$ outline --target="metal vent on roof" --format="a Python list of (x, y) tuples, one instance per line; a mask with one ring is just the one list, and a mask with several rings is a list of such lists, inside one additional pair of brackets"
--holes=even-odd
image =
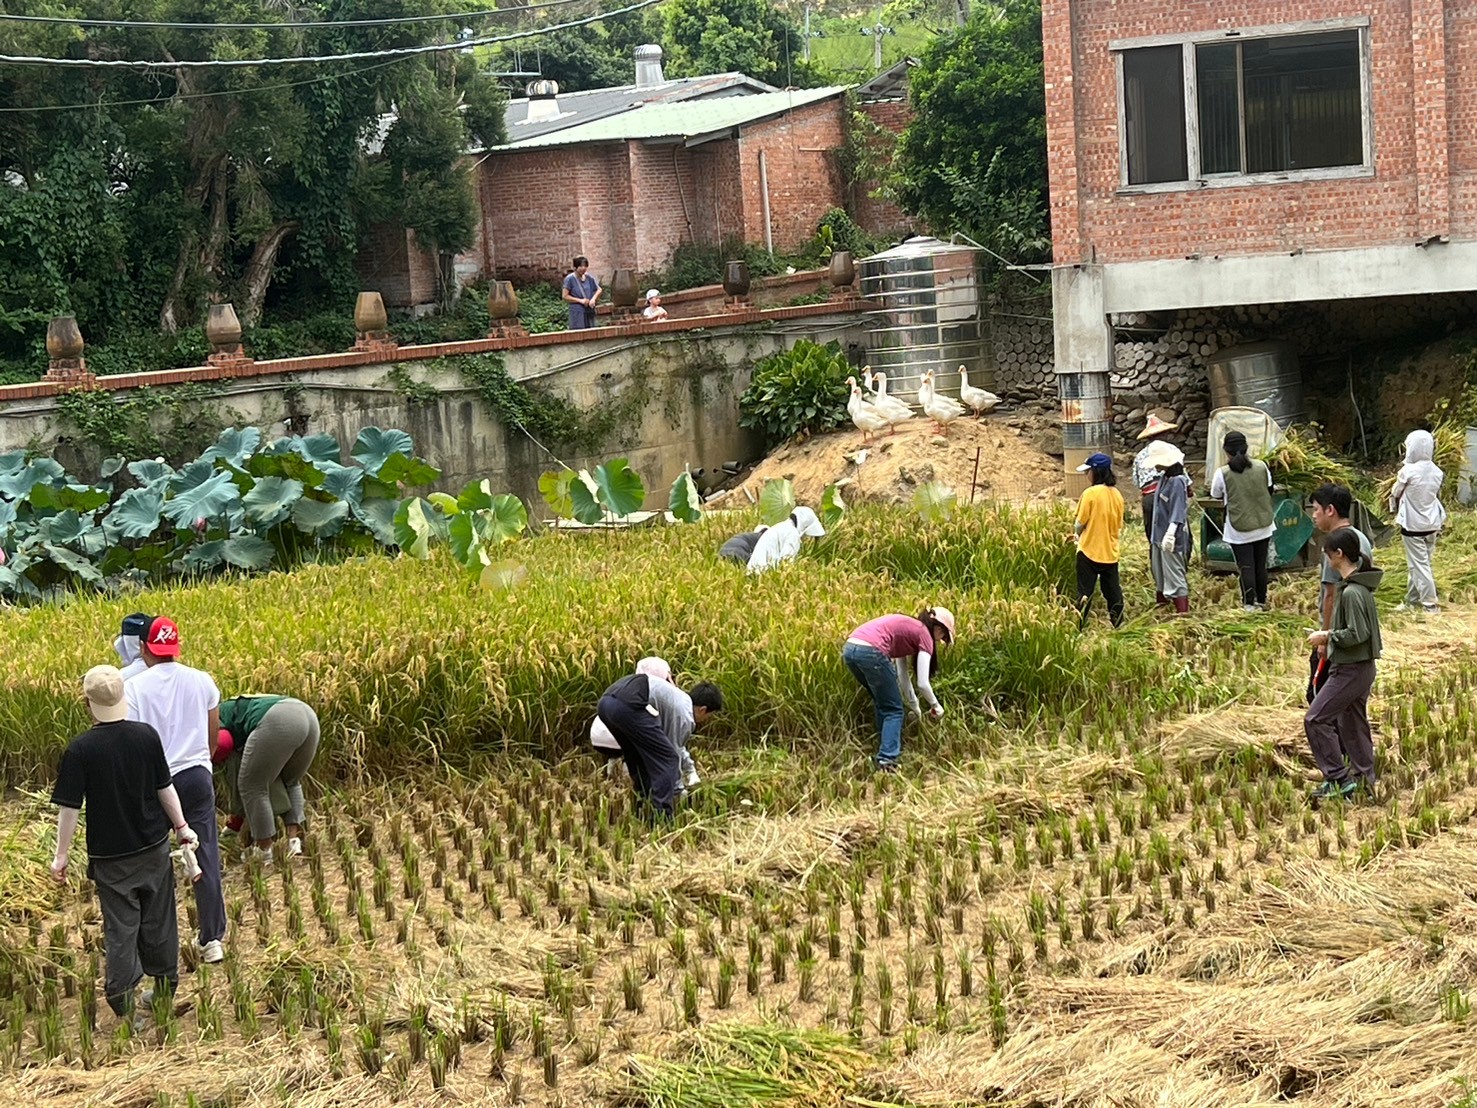
[(640, 89), (652, 88), (665, 83), (665, 79), (662, 66), (663, 51), (661, 46), (653, 44), (636, 45), (634, 52), (635, 62), (635, 88)]

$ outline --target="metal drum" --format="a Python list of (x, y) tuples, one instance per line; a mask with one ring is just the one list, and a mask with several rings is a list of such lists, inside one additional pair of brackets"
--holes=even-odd
[(988, 389), (994, 387), (994, 366), (987, 347), (986, 313), (981, 303), (980, 250), (927, 237), (917, 237), (859, 262), (861, 294), (865, 301), (868, 360), (873, 369), (887, 375), (888, 393), (916, 406), (922, 372), (933, 369), (938, 394), (957, 397), (959, 388), (958, 366), (965, 365), (972, 385)]
[(1255, 407), (1265, 412), (1281, 427), (1285, 428), (1306, 419), (1300, 370), (1296, 352), (1288, 342), (1272, 341), (1238, 346), (1218, 352), (1208, 363), (1212, 408), (1237, 407)]
[(1062, 425), (1065, 490), (1069, 496), (1078, 495), (1091, 484), (1090, 475), (1076, 472), (1094, 452), (1111, 454), (1112, 437), (1111, 387), (1108, 372), (1059, 372), (1056, 379), (1062, 407)]

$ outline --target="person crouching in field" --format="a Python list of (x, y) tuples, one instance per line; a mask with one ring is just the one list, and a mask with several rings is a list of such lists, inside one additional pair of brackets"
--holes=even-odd
[(907, 659), (914, 658), (917, 691), (928, 702), (930, 718), (939, 719), (945, 714), (931, 687), (931, 675), (938, 672), (941, 647), (955, 640), (955, 617), (946, 607), (932, 607), (913, 617), (896, 613), (876, 618), (853, 630), (843, 647), (843, 663), (872, 698), (880, 740), (875, 762), (878, 771), (895, 772), (900, 758), (905, 699), (910, 713), (921, 715), (919, 702), (907, 675)]
[(269, 864), (276, 831), (276, 815), (280, 808), (273, 798), (280, 792), (286, 797), (288, 807), (284, 815), (288, 857), (301, 856), (305, 805), (302, 783), (315, 758), (321, 737), (319, 720), (311, 707), (294, 697), (264, 696), (237, 696), (221, 702), (219, 709), (220, 728), (215, 756), (226, 747), (225, 776), (233, 811), (244, 814), (256, 859)]
[[(668, 679), (637, 672), (618, 680), (604, 691), (597, 706), (597, 715), (621, 748), (637, 795), (650, 803), (659, 817), (670, 818), (674, 815), (676, 796), (683, 777), (681, 756), (693, 731), (705, 724), (712, 715), (722, 711), (724, 704), (720, 690), (711, 683), (699, 682), (686, 694)], [(668, 723), (678, 734), (670, 735), (663, 721), (680, 721)]]
[(1375, 663), (1381, 652), (1381, 637), (1374, 593), (1383, 575), (1360, 550), (1359, 538), (1352, 528), (1340, 528), (1326, 537), (1323, 550), (1339, 577), (1332, 624), (1328, 630), (1315, 630), (1307, 636), (1313, 646), (1326, 646), (1328, 677), (1305, 714), (1305, 730), (1314, 759), (1326, 779), (1313, 793), (1315, 799), (1349, 796), (1362, 786), (1371, 791), (1376, 783), (1373, 742), (1367, 715), (1367, 702), (1375, 677)]
[[(661, 690), (662, 727), (677, 748), (679, 762), (680, 792), (699, 784), (700, 778), (688, 748), (690, 739), (696, 725), (695, 708), (691, 694), (676, 686), (669, 663), (660, 657), (650, 656), (638, 661), (634, 672), (668, 683), (676, 689), (675, 695), (669, 697)], [(624, 758), (619, 742), (597, 715), (591, 726), (590, 735), (592, 746), (604, 759), (607, 776), (614, 774), (613, 763)]]
[(1076, 469), (1079, 473), (1091, 473), (1092, 485), (1080, 496), (1072, 539), (1076, 542), (1077, 601), (1080, 613), (1079, 628), (1085, 628), (1095, 587), (1100, 583), (1113, 626), (1118, 627), (1123, 621), (1124, 604), (1119, 571), (1120, 537), (1124, 521), (1124, 501), (1117, 489), (1111, 459), (1107, 454), (1095, 453)]
[(122, 1018), (133, 1017), (136, 987), (146, 973), (154, 979), (157, 988), (172, 994), (178, 979), (178, 926), (173, 873), (167, 841), (172, 826), (180, 843), (196, 848), (200, 840), (185, 821), (160, 737), (152, 725), (125, 719), (129, 708), (120, 672), (113, 666), (96, 666), (83, 677), (83, 693), (95, 725), (72, 740), (62, 755), (51, 801), (59, 808), (56, 848), (50, 872), (57, 883), (65, 883), (71, 845), (83, 807), (87, 812), (88, 875), (95, 884), (102, 916), (105, 957), (105, 995), (110, 1008)]

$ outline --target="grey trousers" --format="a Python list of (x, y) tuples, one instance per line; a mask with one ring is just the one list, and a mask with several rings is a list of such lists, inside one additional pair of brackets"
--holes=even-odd
[(1372, 736), (1367, 716), (1367, 702), (1375, 677), (1375, 662), (1333, 665), (1325, 682), (1305, 714), (1305, 731), (1314, 759), (1327, 781), (1344, 781), (1352, 775), (1372, 786), (1376, 781)]
[(166, 841), (139, 853), (119, 858), (91, 860), (88, 870), (96, 886), (103, 920), (105, 952), (105, 995), (110, 1008), (121, 1017), (133, 1010), (135, 988), (145, 974), (172, 988), (178, 981), (178, 927), (173, 870)]
[(1405, 600), (1407, 604), (1430, 608), (1438, 605), (1437, 592), (1432, 567), (1432, 561), (1437, 537), (1435, 533), (1426, 535), (1402, 535), (1406, 556), (1409, 582)]
[(271, 793), (272, 782), (280, 781), (289, 801), (288, 823), (300, 825), (304, 822), (304, 801), (301, 782), (313, 762), (320, 740), (320, 725), (314, 710), (300, 700), (287, 698), (271, 707), (247, 738), (238, 773), (238, 786), (253, 839), (262, 840), (272, 838), (276, 831)]
[(1151, 571), (1157, 592), (1166, 597), (1189, 597), (1186, 558), (1176, 553), (1165, 553), (1159, 545), (1151, 543), (1150, 548)]
[(197, 859), (203, 874), (193, 887), (198, 912), (199, 944), (222, 940), (226, 934), (227, 918), (223, 896), (217, 808), (212, 773), (199, 766), (180, 771), (173, 779), (185, 820), (198, 836)]

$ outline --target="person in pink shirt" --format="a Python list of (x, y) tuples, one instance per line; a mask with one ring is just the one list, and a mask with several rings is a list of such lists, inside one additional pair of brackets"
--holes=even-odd
[(928, 703), (930, 718), (940, 719), (944, 712), (932, 689), (930, 675), (938, 672), (940, 647), (955, 640), (955, 618), (947, 608), (933, 606), (915, 617), (899, 614), (886, 615), (867, 622), (852, 632), (843, 648), (843, 662), (872, 697), (880, 739), (876, 762), (879, 771), (895, 772), (900, 755), (905, 701), (910, 712), (921, 715), (919, 701), (908, 678), (907, 659), (914, 658), (917, 690)]

